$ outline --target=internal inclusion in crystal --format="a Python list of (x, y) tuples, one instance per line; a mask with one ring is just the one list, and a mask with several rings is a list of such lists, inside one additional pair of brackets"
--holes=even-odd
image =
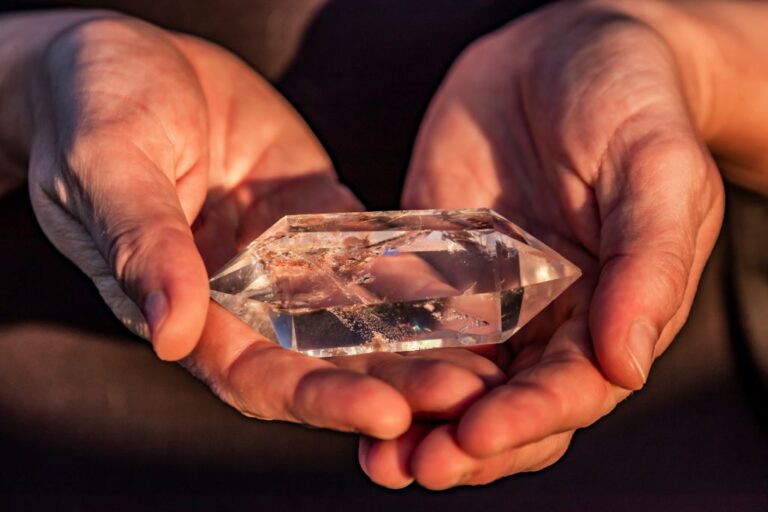
[(211, 278), (211, 297), (257, 331), (285, 347), (314, 356), (350, 355), (379, 351), (405, 351), (503, 342), (516, 332), (580, 276), (580, 270), (549, 247), (490, 209), (463, 209), (300, 215), (283, 217)]

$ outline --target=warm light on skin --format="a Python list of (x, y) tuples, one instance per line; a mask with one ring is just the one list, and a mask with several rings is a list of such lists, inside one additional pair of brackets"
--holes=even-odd
[[(39, 223), (49, 240), (90, 278), (116, 316), (133, 332), (152, 339), (154, 350), (161, 359), (178, 360), (223, 400), (246, 416), (298, 422), (390, 440), (407, 431), (415, 412), (454, 418), (471, 398), (483, 392), (487, 381), (499, 382), (501, 372), (484, 358), (469, 351), (432, 354), (429, 358), (407, 358), (397, 354), (330, 361), (295, 354), (266, 340), (210, 300), (207, 271), (218, 267), (283, 215), (300, 212), (357, 211), (362, 205), (337, 179), (327, 154), (302, 118), (270, 84), (231, 53), (205, 40), (164, 30), (133, 18), (102, 11), (45, 11), (0, 17), (0, 163), (12, 156), (12, 173), (28, 174), (30, 197)], [(10, 173), (0, 183), (19, 186), (24, 180)]]
[[(564, 453), (573, 430), (590, 424), (647, 381), (653, 359), (665, 351), (686, 319), (702, 271), (718, 233), (723, 213), (722, 181), (704, 145), (711, 134), (703, 129), (709, 91), (696, 82), (708, 68), (700, 62), (710, 58), (700, 40), (704, 31), (685, 14), (674, 2), (606, 1), (558, 2), (517, 20), (471, 44), (455, 62), (428, 109), (414, 149), (404, 197), (406, 207), (455, 207), (463, 203), (490, 204), (517, 221), (537, 226), (534, 232), (585, 270), (584, 277), (556, 303), (546, 326), (535, 321), (534, 337), (524, 331), (510, 341), (517, 357), (509, 367), (510, 382), (493, 390), (469, 407), (456, 426), (444, 425), (414, 438), (371, 445), (361, 455), (373, 480), (396, 488), (413, 480), (432, 489), (484, 483), (512, 473), (539, 469), (553, 463)], [(673, 28), (675, 42), (692, 46), (675, 48), (666, 38), (666, 28)], [(762, 31), (757, 19), (742, 16), (740, 21)], [(654, 27), (652, 17), (659, 17), (668, 27)], [(752, 54), (752, 63), (766, 61), (761, 55)], [(429, 464), (429, 457), (439, 457), (442, 464)], [(730, 2), (719, 2), (718, 8), (728, 9)], [(700, 2), (696, 10), (716, 4)]]
[(583, 277), (530, 329), (501, 350), (481, 355), (462, 348), (412, 356), (388, 354), (321, 360), (278, 348), (209, 300), (208, 274), (287, 212), (357, 211), (362, 205), (336, 179), (329, 156), (290, 104), (239, 58), (211, 43), (105, 11), (46, 11), (0, 16), (0, 193), (28, 183), (35, 215), (49, 240), (89, 276), (117, 317), (136, 333), (151, 337), (158, 357), (181, 362), (232, 407), (250, 417), (286, 420), (370, 436), (359, 453), (363, 467), (377, 483), (399, 488), (413, 481), (434, 489), (489, 482), (513, 473), (540, 469), (555, 462), (567, 448), (574, 430), (590, 425), (653, 376), (650, 363), (666, 349), (684, 323), (723, 217), (722, 181), (705, 145), (713, 149), (727, 179), (768, 192), (768, 31), (768, 3), (724, 0), (686, 2), (591, 0), (552, 4), (476, 41), (457, 60), (432, 101), (415, 144), (403, 201), (405, 208), (495, 207), (519, 221), (585, 271)]
[(639, 2), (631, 0), (616, 1), (611, 0), (601, 3), (625, 12), (646, 22), (663, 36), (674, 53), (690, 111), (704, 139), (716, 158), (725, 178), (741, 186), (768, 195), (768, 154), (760, 148), (768, 147), (768, 86), (768, 33), (764, 29), (768, 14), (768, 3), (747, 0), (686, 0), (673, 2), (654, 0)]

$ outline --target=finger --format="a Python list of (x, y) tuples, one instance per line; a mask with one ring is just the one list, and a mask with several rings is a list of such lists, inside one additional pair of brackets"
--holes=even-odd
[(445, 348), (422, 351), (407, 352), (402, 355), (406, 357), (436, 359), (447, 362), (466, 369), (482, 379), (488, 389), (504, 383), (508, 377), (494, 361), (489, 354), (498, 352), (499, 344), (492, 345), (482, 345), (474, 347), (460, 348)]
[(31, 191), (36, 213), (44, 230), (54, 244), (92, 279), (108, 304), (123, 323), (142, 336), (151, 337), (155, 351), (162, 359), (175, 360), (187, 355), (200, 337), (207, 309), (208, 297), (207, 275), (172, 183), (150, 163), (134, 154), (114, 152), (106, 163), (99, 158), (84, 165), (106, 176), (83, 186), (84, 196), (80, 205), (74, 205), (65, 198), (58, 200), (39, 188)]
[[(567, 432), (548, 437), (539, 441), (505, 451), (488, 458), (476, 458), (466, 453), (456, 441), (453, 425), (441, 425), (430, 432), (422, 439), (411, 456), (410, 465), (412, 476), (420, 485), (433, 490), (440, 490), (462, 485), (481, 485), (515, 473), (538, 470), (548, 466), (560, 459), (565, 452), (572, 436), (572, 432)], [(371, 465), (386, 463), (374, 459), (371, 455), (378, 454), (372, 450), (367, 463)]]
[(333, 361), (340, 367), (367, 374), (387, 382), (400, 392), (407, 400), (414, 415), (433, 418), (455, 418), (488, 389), (484, 375), (497, 382), (504, 376), (490, 361), (467, 351), (462, 355), (436, 350), (429, 354), (405, 357), (398, 354), (383, 353), (337, 358)]
[[(211, 230), (199, 239), (206, 244), (208, 236), (213, 241), (211, 249), (217, 250), (221, 231), (236, 231), (232, 235), (238, 247), (244, 246), (284, 215), (302, 213), (356, 211), (363, 207), (348, 189), (338, 181), (329, 157), (309, 127), (292, 107), (267, 81), (252, 70), (246, 63), (203, 39), (183, 34), (173, 34), (172, 39), (181, 52), (190, 56), (207, 99), (210, 115), (211, 166), (210, 177), (212, 186), (202, 218)], [(224, 262), (219, 254), (208, 264), (213, 268)]]
[(550, 342), (538, 363), (516, 374), (508, 383), (493, 390), (473, 404), (463, 415), (457, 427), (457, 440), (465, 451), (475, 457), (490, 457), (511, 449), (560, 433), (587, 426), (609, 412), (628, 393), (608, 382), (593, 361), (590, 352), (586, 319), (570, 319), (562, 325)]
[[(354, 211), (362, 209), (362, 205), (347, 188), (338, 182), (333, 174), (316, 173), (282, 180), (279, 185), (269, 186), (257, 181), (244, 181), (224, 196), (210, 202), (197, 218), (194, 225), (195, 241), (204, 257), (207, 269), (213, 274), (247, 245), (282, 217), (291, 214)], [(253, 201), (246, 206), (245, 201)]]
[(374, 482), (382, 486), (394, 489), (399, 489), (410, 485), (413, 481), (409, 463), (411, 455), (423, 437), (431, 430), (432, 426), (425, 423), (414, 423), (405, 434), (394, 439), (386, 440), (377, 440), (361, 435), (358, 455), (361, 467), (368, 477)]
[(513, 376), (538, 364), (546, 348), (546, 343), (532, 343), (526, 346), (525, 346), (517, 353), (514, 356), (508, 367), (509, 374)]
[(263, 338), (218, 305), (212, 302), (203, 335), (193, 354), (185, 362), (189, 369), (208, 383), (220, 397), (246, 415), (264, 419), (293, 421), (337, 430), (361, 432), (376, 438), (390, 439), (403, 434), (410, 426), (411, 412), (406, 401), (394, 388), (380, 380), (352, 371), (337, 368), (327, 361), (306, 356), (283, 348)]
[[(711, 161), (691, 133), (672, 137), (668, 135), (652, 137), (642, 143), (618, 151), (615, 165), (620, 166), (618, 182), (610, 184), (609, 196), (601, 200), (604, 215), (601, 234), (601, 273), (591, 305), (590, 325), (596, 355), (605, 374), (613, 382), (628, 389), (638, 389), (645, 383), (654, 357), (669, 343), (688, 314), (703, 262), (711, 251), (720, 223), (719, 216), (706, 218), (720, 194), (711, 184), (720, 182)], [(677, 325), (667, 331), (660, 345), (660, 337), (674, 317)]]
[(347, 187), (339, 183), (335, 175), (329, 172), (319, 172), (284, 180), (277, 187), (261, 187), (261, 196), (251, 192), (251, 202), (242, 217), (242, 224), (238, 237), (240, 246), (246, 245), (283, 216), (292, 214), (349, 212), (362, 210), (363, 206)]

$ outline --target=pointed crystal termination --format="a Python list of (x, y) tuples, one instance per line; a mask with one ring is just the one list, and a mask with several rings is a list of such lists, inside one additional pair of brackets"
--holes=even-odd
[(503, 342), (549, 304), (581, 275), (579, 268), (506, 219), (489, 209), (469, 209), (347, 213), (285, 216), (227, 264), (211, 280), (211, 294), (214, 299), (263, 335), (285, 347), (314, 356), (350, 355), (378, 351), (404, 351)]

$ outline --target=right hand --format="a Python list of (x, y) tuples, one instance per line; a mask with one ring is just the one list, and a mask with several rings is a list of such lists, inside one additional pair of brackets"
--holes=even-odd
[(89, 16), (59, 32), (27, 68), (24, 90), (33, 112), (28, 132), (29, 190), (37, 219), (51, 242), (91, 278), (109, 307), (128, 328), (151, 341), (161, 359), (180, 361), (228, 403), (248, 416), (295, 421), (346, 431), (359, 431), (378, 438), (394, 438), (407, 430), (413, 412), (437, 416), (457, 414), (462, 405), (485, 391), (487, 383), (501, 377), (493, 363), (472, 353), (456, 359), (450, 351), (409, 357), (387, 354), (339, 360), (345, 367), (285, 350), (263, 338), (213, 302), (209, 304), (208, 271), (216, 269), (281, 215), (298, 212), (359, 210), (359, 201), (337, 180), (328, 156), (297, 113), (258, 75), (224, 49), (192, 37), (170, 33), (136, 20), (103, 13)]
[(413, 480), (433, 489), (486, 483), (511, 474), (544, 468), (563, 456), (575, 430), (593, 424), (645, 382), (654, 360), (667, 349), (687, 318), (701, 273), (715, 243), (723, 213), (722, 181), (694, 122), (671, 47), (652, 26), (621, 11), (625, 2), (559, 2), (515, 21), (476, 41), (457, 59), (433, 98), (417, 138), (402, 201), (406, 208), (494, 207), (581, 267), (584, 276), (552, 305), (506, 342), (497, 360), (509, 380), (474, 402), (458, 421), (416, 426), (397, 441), (363, 441), (360, 451), (361, 462), (374, 481), (397, 488)]

